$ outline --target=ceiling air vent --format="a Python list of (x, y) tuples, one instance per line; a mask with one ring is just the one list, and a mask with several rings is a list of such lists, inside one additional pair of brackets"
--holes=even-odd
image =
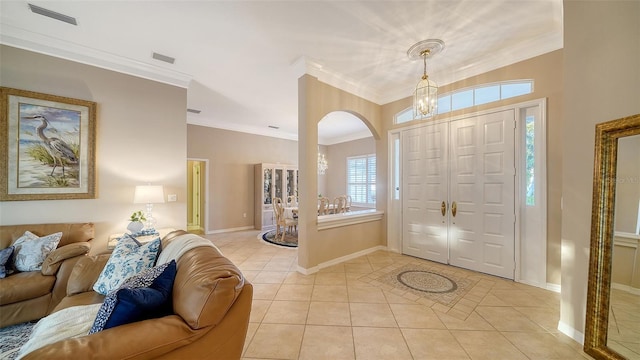
[(194, 109), (188, 108), (187, 107), (187, 112), (197, 114), (201, 113), (201, 110)]
[(168, 63), (172, 64), (175, 62), (175, 58), (164, 55), (157, 53), (154, 52), (152, 56), (154, 59)]
[(30, 9), (34, 13), (39, 14), (53, 19), (77, 26), (77, 20), (73, 17), (49, 10), (32, 4), (28, 4)]

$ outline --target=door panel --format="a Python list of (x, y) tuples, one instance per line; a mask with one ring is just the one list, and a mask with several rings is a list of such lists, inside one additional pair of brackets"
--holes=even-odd
[(514, 246), (515, 242), (514, 223), (515, 218), (514, 195), (515, 186), (514, 131), (515, 118), (513, 110), (505, 111), (452, 122), (451, 127), (451, 153), (452, 159), (450, 193), (451, 201), (457, 202), (458, 214), (451, 219), (452, 228), (457, 229), (450, 234), (450, 264), (494, 275), (510, 278), (514, 277)]
[(442, 215), (441, 208), (442, 202), (446, 200), (448, 182), (446, 168), (446, 144), (447, 128), (445, 124), (427, 126), (409, 130), (402, 132), (403, 156), (403, 196), (403, 253), (414, 256), (434, 261), (446, 263), (448, 258), (448, 246), (446, 230), (446, 215)]

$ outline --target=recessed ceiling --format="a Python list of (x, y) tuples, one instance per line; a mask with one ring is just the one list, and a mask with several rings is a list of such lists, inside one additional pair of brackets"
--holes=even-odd
[[(292, 139), (297, 139), (297, 78), (303, 73), (311, 73), (321, 80), (379, 104), (409, 97), (422, 72), (422, 62), (408, 60), (406, 53), (410, 46), (421, 40), (435, 38), (445, 40), (445, 49), (429, 61), (429, 77), (443, 85), (562, 48), (562, 0), (461, 1), (449, 0), (414, 1), (36, 1), (37, 6), (77, 19), (77, 27), (33, 13), (26, 1), (0, 1), (0, 43), (94, 65), (187, 88), (187, 107), (202, 110), (199, 114), (187, 113), (187, 123)], [(152, 58), (154, 52), (176, 60), (172, 65)]]

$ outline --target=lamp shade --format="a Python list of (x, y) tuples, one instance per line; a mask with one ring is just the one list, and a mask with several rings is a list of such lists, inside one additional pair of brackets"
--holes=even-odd
[(134, 203), (139, 204), (139, 203), (144, 204), (161, 203), (165, 203), (164, 196), (163, 186), (159, 185), (140, 185), (136, 186), (134, 196)]

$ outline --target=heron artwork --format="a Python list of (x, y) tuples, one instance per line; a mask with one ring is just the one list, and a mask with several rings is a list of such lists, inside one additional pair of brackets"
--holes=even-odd
[(62, 175), (64, 178), (65, 172), (65, 161), (72, 163), (77, 163), (78, 160), (75, 154), (69, 145), (63, 140), (56, 137), (47, 137), (44, 132), (44, 131), (50, 124), (48, 120), (43, 115), (37, 115), (26, 117), (23, 119), (40, 120), (41, 124), (36, 129), (38, 137), (40, 138), (48, 152), (53, 157), (54, 165), (50, 175), (52, 177), (58, 164), (62, 167)]

